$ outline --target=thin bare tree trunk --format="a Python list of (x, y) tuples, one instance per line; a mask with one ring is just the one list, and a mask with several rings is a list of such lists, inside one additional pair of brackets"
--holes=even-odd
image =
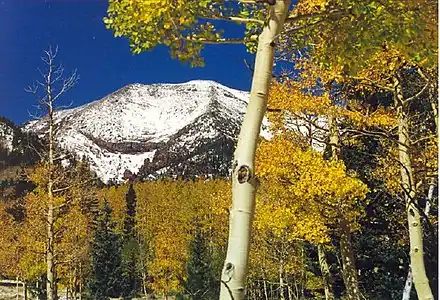
[(410, 141), (409, 136), (410, 132), (409, 125), (408, 116), (405, 110), (403, 93), (397, 74), (394, 78), (394, 85), (395, 91), (394, 99), (397, 110), (398, 126), (398, 145), (401, 179), (402, 188), (404, 189), (409, 231), (410, 247), (411, 269), (414, 283), (419, 300), (434, 300), (433, 296), (426, 273), (424, 262), (423, 239), (423, 234), (421, 224), (420, 212), (413, 201), (415, 195), (413, 170), (409, 151)]
[[(52, 93), (50, 83), (47, 87), (48, 102), (49, 114), (49, 175), (47, 188), (48, 190), (48, 201), (47, 224), (47, 250), (46, 254), (47, 270), (47, 300), (55, 300), (56, 298), (55, 288), (56, 280), (55, 270), (54, 253), (54, 245), (55, 247), (54, 238), (54, 207), (53, 184), (53, 176), (54, 154), (54, 130), (53, 109), (53, 105), (51, 97)], [(52, 73), (48, 72), (48, 82), (51, 81), (50, 77)]]
[(265, 278), (263, 278), (263, 286), (265, 298), (265, 300), (268, 300), (267, 285)]
[(19, 278), (17, 275), (16, 280), (16, 299), (18, 300), (19, 298), (19, 293), (20, 295), (19, 290)]
[(409, 268), (406, 281), (405, 280), (405, 284), (402, 296), (402, 300), (409, 300), (410, 298), (411, 291), (413, 283), (412, 273), (411, 271), (411, 267), (409, 267)]
[(276, 1), (270, 8), (268, 21), (264, 27), (259, 39), (252, 85), (250, 99), (240, 132), (234, 157), (232, 181), (232, 208), (230, 212), (230, 221), (227, 253), (221, 279), (220, 300), (242, 300), (245, 294), (252, 223), (254, 217), (256, 184), (254, 163), (256, 148), (262, 120), (266, 110), (269, 85), (272, 78), (272, 74), (275, 40), (283, 26), (291, 0)]
[(319, 244), (318, 247), (318, 258), (324, 284), (324, 286), (325, 296), (326, 300), (334, 300), (333, 285), (333, 280), (327, 261), (326, 256), (326, 252), (324, 246), (325, 245)]
[[(44, 51), (45, 55), (42, 59), (48, 69), (46, 74), (42, 74), (44, 81), (36, 81), (33, 86), (28, 87), (26, 91), (36, 95), (39, 99), (39, 103), (47, 109), (49, 122), (49, 143), (48, 166), (48, 179), (47, 188), (48, 198), (46, 220), (46, 231), (47, 235), (46, 240), (46, 275), (47, 283), (46, 292), (47, 300), (55, 300), (57, 297), (56, 280), (55, 243), (54, 225), (55, 219), (54, 188), (54, 163), (55, 139), (54, 116), (55, 103), (59, 97), (75, 85), (79, 77), (75, 70), (69, 78), (63, 78), (64, 69), (61, 65), (56, 66), (54, 62), (58, 52), (58, 48), (54, 49), (50, 48)], [(39, 89), (43, 89), (44, 95), (39, 95)], [(61, 85), (57, 88), (57, 84)]]
[(288, 289), (288, 298), (289, 300), (293, 300), (293, 292), (290, 284), (289, 283), (287, 287)]
[(79, 300), (82, 300), (82, 282), (80, 282), (79, 287)]
[(279, 287), (280, 295), (279, 299), (281, 300), (285, 300), (284, 291), (284, 285), (283, 274), (284, 276), (283, 262), (280, 263), (279, 272)]

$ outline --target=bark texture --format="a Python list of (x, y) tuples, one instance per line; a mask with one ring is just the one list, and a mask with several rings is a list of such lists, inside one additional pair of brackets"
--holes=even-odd
[[(351, 238), (350, 226), (344, 216), (342, 215), (338, 225), (338, 228), (340, 236), (340, 249), (342, 260), (343, 274), (343, 278), (346, 289), (346, 297), (350, 300), (360, 300), (361, 298), (355, 263)], [(332, 159), (339, 159), (339, 133), (336, 121), (333, 115), (329, 114), (328, 117), (329, 134), (330, 134), (329, 138), (331, 147)]]
[(51, 74), (49, 71), (48, 76), (48, 84), (46, 93), (48, 98), (47, 102), (49, 122), (49, 167), (48, 165), (49, 170), (48, 187), (47, 185), (48, 193), (48, 200), (47, 223), (47, 247), (46, 252), (47, 274), (47, 300), (56, 300), (56, 292), (55, 290), (56, 278), (54, 256), (54, 245), (55, 247), (54, 238), (54, 206), (53, 183), (54, 149), (55, 144), (54, 137), (54, 133), (53, 104), (52, 93), (50, 84), (51, 80)]
[(319, 263), (323, 280), (324, 285), (325, 297), (326, 300), (333, 300), (335, 299), (333, 289), (333, 280), (327, 261), (326, 256), (326, 252), (324, 247), (325, 246), (321, 244), (319, 245), (318, 246), (318, 255)]
[(291, 0), (278, 0), (269, 8), (269, 18), (259, 38), (249, 104), (242, 124), (234, 157), (232, 180), (232, 208), (230, 212), (230, 222), (227, 254), (221, 278), (220, 299), (224, 300), (229, 299), (240, 300), (244, 299), (248, 269), (248, 263), (252, 222), (254, 217), (256, 184), (254, 163), (256, 148), (262, 120), (266, 110), (268, 93), (272, 72), (275, 41), (283, 26)]
[[(410, 267), (408, 273), (407, 277), (402, 295), (402, 300), (409, 300), (410, 298), (411, 291), (413, 284), (413, 278), (411, 270), (411, 268)], [(433, 194), (434, 190), (434, 184), (430, 184), (428, 194), (426, 205), (424, 211), (425, 215), (428, 216), (430, 211), (430, 202), (432, 199)]]
[(351, 240), (351, 235), (349, 226), (348, 222), (344, 219), (342, 219), (339, 224), (340, 234), (340, 249), (342, 261), (343, 269), (343, 277), (344, 283), (346, 287), (346, 299), (351, 300), (360, 300), (361, 297), (355, 264)]
[(402, 188), (404, 189), (410, 241), (410, 248), (411, 270), (417, 294), (419, 300), (434, 300), (433, 296), (426, 273), (424, 262), (423, 236), (420, 213), (413, 200), (415, 196), (415, 192), (413, 170), (409, 151), (410, 143), (410, 138), (409, 117), (405, 107), (405, 102), (398, 76), (394, 76), (394, 101), (397, 109), (398, 127), (398, 147)]

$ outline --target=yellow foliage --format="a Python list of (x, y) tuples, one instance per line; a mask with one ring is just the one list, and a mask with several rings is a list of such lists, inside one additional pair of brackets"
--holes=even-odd
[(189, 256), (189, 245), (195, 230), (196, 223), (200, 225), (203, 233), (212, 247), (225, 247), (227, 236), (228, 215), (227, 211), (230, 201), (231, 188), (229, 182), (224, 180), (206, 180), (202, 178), (194, 181), (170, 180), (162, 180), (137, 183), (134, 186), (137, 198), (136, 221), (136, 230), (146, 245), (148, 253), (145, 264), (151, 278), (151, 288), (158, 293), (166, 293), (172, 291), (180, 291), (182, 282), (186, 276), (186, 262)]
[[(305, 90), (313, 88), (316, 84), (308, 80), (300, 81), (288, 80), (282, 83), (273, 82), (271, 86), (270, 95), (268, 100), (270, 111), (276, 110), (276, 112), (269, 112), (269, 118), (272, 123), (275, 130), (284, 131), (286, 126), (286, 122), (285, 118), (286, 114), (294, 118), (303, 119), (306, 114), (319, 116), (325, 119), (330, 114), (338, 119), (351, 121), (356, 129), (364, 129), (368, 127), (374, 127), (389, 128), (396, 125), (396, 117), (394, 111), (380, 106), (373, 111), (369, 111), (369, 108), (360, 105), (355, 101), (346, 100), (347, 104), (333, 104), (327, 93), (320, 95), (315, 95)], [(303, 77), (308, 77), (306, 73)]]
[[(272, 221), (285, 222), (290, 219), (296, 231), (298, 237), (311, 239), (312, 243), (326, 241), (326, 227), (335, 223), (342, 217), (350, 221), (354, 229), (356, 221), (360, 214), (358, 205), (359, 201), (364, 199), (368, 189), (361, 181), (348, 175), (342, 162), (333, 160), (329, 161), (324, 160), (321, 154), (309, 149), (304, 151), (298, 147), (290, 140), (279, 134), (270, 141), (262, 142), (257, 153), (257, 174), (265, 180), (265, 197), (272, 207), (266, 210), (272, 213), (283, 213), (284, 218), (271, 219)], [(280, 224), (280, 227), (286, 228), (286, 224)], [(296, 217), (288, 216), (291, 214)]]

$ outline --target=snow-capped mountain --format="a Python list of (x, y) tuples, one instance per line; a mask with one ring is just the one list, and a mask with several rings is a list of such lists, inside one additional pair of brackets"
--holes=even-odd
[[(56, 132), (56, 139), (60, 147), (74, 153), (78, 157), (85, 157), (90, 161), (91, 167), (105, 183), (111, 180), (122, 181), (125, 170), (146, 177), (165, 175), (191, 175), (208, 174), (224, 176), (228, 174), (235, 142), (249, 96), (248, 92), (232, 89), (215, 82), (197, 80), (179, 84), (156, 84), (152, 85), (130, 84), (101, 99), (76, 108), (59, 111), (55, 114)], [(46, 118), (26, 124), (25, 130), (35, 132), (41, 135), (47, 134), (48, 124)], [(269, 134), (263, 130), (262, 135)]]

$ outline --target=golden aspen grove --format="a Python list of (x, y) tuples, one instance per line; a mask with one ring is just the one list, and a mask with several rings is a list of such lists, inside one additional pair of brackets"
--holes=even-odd
[[(57, 139), (63, 124), (57, 121), (57, 98), (77, 83), (76, 71), (65, 80), (54, 62), (59, 48), (45, 51), (48, 71), (42, 86), (43, 96), (37, 100), (47, 107), (47, 137), (30, 150), (39, 154), (31, 159), (22, 149), (23, 162), (12, 165), (12, 154), (0, 152), (0, 280), (21, 282), (27, 288), (29, 299), (90, 299), (299, 300), (314, 299), (337, 300), (438, 299), (438, 2), (430, 0), (196, 0), (109, 0), (103, 26), (116, 37), (129, 40), (127, 51), (138, 55), (164, 46), (172, 57), (192, 67), (205, 67), (205, 50), (230, 44), (253, 56), (252, 84), (238, 133), (228, 132), (235, 148), (228, 166), (229, 177), (202, 171), (195, 175), (185, 169), (182, 174), (166, 174), (168, 160), (159, 161), (163, 176), (142, 176), (125, 170), (124, 177), (106, 182), (96, 174), (97, 162), (84, 156), (68, 154), (65, 140)], [(126, 158), (120, 149), (125, 146), (136, 155), (145, 149), (159, 151), (146, 142), (137, 150), (134, 139), (125, 142), (117, 139), (99, 145), (108, 152), (115, 150), (121, 160)], [(144, 156), (144, 167), (152, 166), (158, 160)], [(216, 57), (228, 65), (228, 56)], [(53, 84), (61, 83), (59, 94)], [(177, 156), (179, 150), (171, 149), (172, 155)], [(221, 123), (222, 131), (230, 128)], [(95, 140), (84, 133), (84, 139)], [(212, 158), (212, 165), (220, 165)]]

